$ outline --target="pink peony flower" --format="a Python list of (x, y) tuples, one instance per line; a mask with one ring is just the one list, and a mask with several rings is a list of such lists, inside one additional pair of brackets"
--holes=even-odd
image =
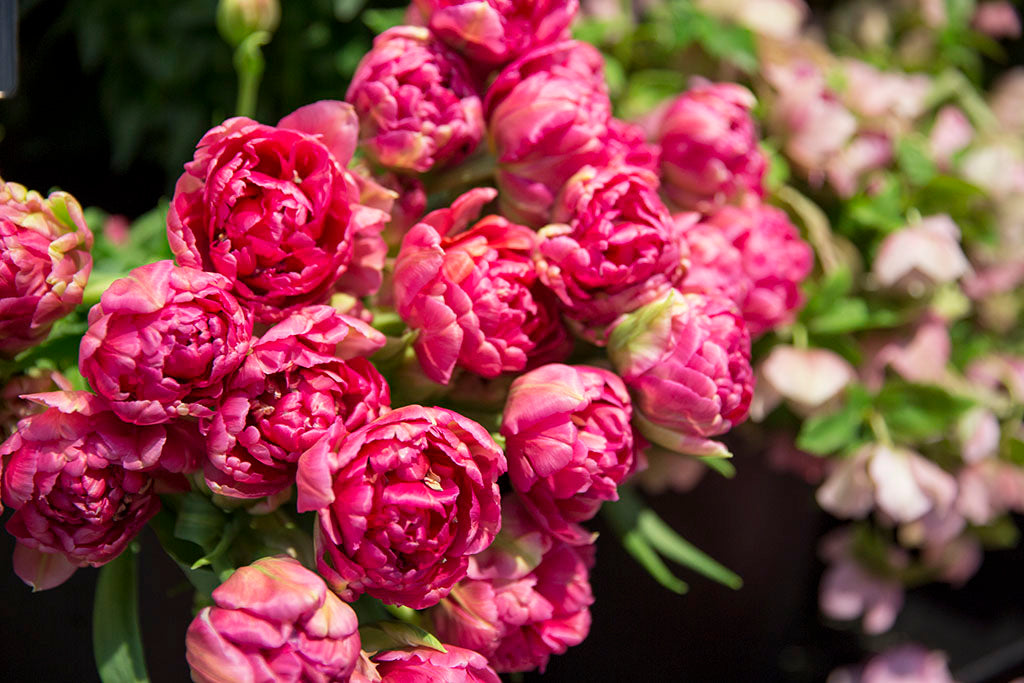
[(629, 395), (621, 379), (611, 372), (598, 368), (549, 364), (520, 376), (512, 385), (502, 418), (501, 433), (506, 439), (506, 453), (513, 488), (520, 494), (524, 506), (544, 528), (561, 540), (578, 545), (589, 543), (592, 536), (576, 523), (593, 518), (604, 500), (618, 500), (617, 488), (636, 467), (637, 440), (630, 424), (632, 409)]
[(70, 313), (82, 300), (83, 292), (92, 268), (92, 258), (89, 252), (93, 243), (93, 236), (86, 224), (80, 205), (70, 194), (54, 191), (45, 200), (40, 194), (15, 183), (6, 183), (0, 178), (0, 355), (12, 356), (43, 341), (49, 333), (54, 322)]
[(928, 289), (944, 283), (956, 281), (970, 270), (970, 266), (960, 246), (960, 230), (947, 214), (928, 216), (917, 223), (910, 225), (888, 235), (879, 246), (872, 268), (872, 273), (882, 287), (904, 290), (913, 295), (919, 295)]
[(564, 37), (578, 9), (578, 0), (418, 0), (414, 2), (429, 23), (430, 30), (453, 49), (463, 54), (470, 63), (492, 68), (508, 63), (530, 49), (549, 43)]
[(224, 379), (241, 365), (250, 348), (253, 326), (252, 317), (229, 292), (231, 282), (222, 275), (174, 266), (169, 260), (137, 267), (128, 276), (112, 283), (89, 313), (89, 327), (80, 344), (79, 369), (95, 391), (111, 401), (113, 411), (124, 421), (142, 425), (166, 422), (180, 415), (208, 416), (212, 404), (222, 394)]
[(568, 337), (550, 297), (543, 293), (532, 257), (538, 241), (535, 232), (498, 216), (487, 216), (467, 230), (462, 230), (495, 195), (494, 190), (479, 188), (462, 195), (451, 207), (430, 213), (406, 235), (395, 264), (394, 287), (396, 309), (417, 335), (414, 348), (426, 375), (436, 382), (447, 384), (456, 365), (488, 378), (525, 369), (529, 359), (541, 352), (561, 358), (568, 353)]
[(388, 217), (383, 212), (360, 205), (357, 183), (345, 169), (354, 148), (357, 121), (348, 104), (324, 100), (300, 109), (283, 119), (278, 127), (263, 125), (243, 117), (231, 118), (208, 132), (200, 141), (194, 158), (178, 181), (168, 217), (168, 238), (179, 265), (218, 273), (232, 281), (232, 291), (244, 305), (252, 309), (259, 322), (275, 322), (294, 307), (324, 302), (337, 285), (359, 296), (371, 293), (379, 284), (385, 246), (379, 235)]
[(179, 472), (193, 468), (201, 445), (188, 427), (178, 424), (139, 427), (121, 422), (104, 399), (86, 392), (55, 392), (32, 395), (30, 399), (48, 408), (21, 421), (19, 428), (0, 448), (3, 465), (2, 502), (15, 510), (5, 528), (19, 540), (14, 559), (15, 572), (38, 591), (62, 584), (79, 566), (99, 566), (115, 558), (158, 510), (161, 504), (153, 489), (156, 470)]
[(399, 26), (378, 35), (370, 52), (364, 56), (350, 84), (346, 97), (359, 115), (362, 147), (380, 165), (397, 170), (425, 172), (437, 167), (458, 162), (474, 151), (484, 133), (480, 99), (466, 63), (437, 40), (425, 27)]
[(682, 209), (696, 209), (704, 212), (728, 202), (741, 201), (748, 195), (759, 197), (764, 195), (763, 178), (767, 165), (765, 157), (759, 150), (755, 126), (749, 112), (756, 102), (752, 93), (741, 86), (730, 83), (701, 83), (679, 96), (666, 110), (658, 129), (657, 140), (661, 146), (661, 164), (664, 180), (664, 190), (672, 202)]
[(386, 651), (373, 656), (373, 660), (376, 664), (376, 672), (381, 683), (411, 683), (415, 681), (455, 683), (500, 683), (499, 677), (491, 667), (485, 657), (474, 651), (451, 645), (445, 645), (446, 653), (424, 646), (408, 649)]
[(742, 208), (729, 206), (721, 208), (706, 221), (720, 228), (742, 255), (743, 268), (752, 285), (739, 307), (752, 337), (756, 338), (775, 327), (792, 322), (803, 304), (803, 297), (798, 286), (810, 273), (813, 266), (813, 253), (809, 245), (801, 239), (799, 233), (782, 210), (766, 205), (754, 205)]
[(724, 433), (746, 419), (752, 396), (754, 380), (750, 360), (750, 338), (742, 319), (731, 302), (718, 295), (685, 294), (673, 289), (664, 297), (620, 319), (611, 333), (608, 348), (609, 357), (633, 396), (638, 426), (645, 437), (666, 448), (696, 455), (724, 454), (724, 446), (708, 438)]
[(320, 441), (300, 457), (298, 476), (298, 510), (317, 510), (319, 518), (316, 534), (318, 570), (342, 598), (350, 601), (365, 592), (384, 601), (420, 609), (437, 603), (466, 572), (468, 557), (489, 546), (501, 524), (497, 477), (506, 470), (505, 457), (482, 426), (449, 410), (409, 405), (395, 410), (350, 433), (337, 422)]
[(360, 656), (360, 641), (356, 613), (329, 590), (321, 578), (290, 557), (280, 555), (261, 559), (236, 571), (212, 593), (214, 606), (201, 609), (189, 627), (186, 637), (186, 657), (196, 683), (219, 683), (225, 681), (347, 682)]
[(938, 112), (931, 130), (929, 140), (930, 150), (933, 158), (940, 167), (947, 170), (951, 167), (953, 156), (969, 145), (974, 136), (974, 130), (969, 120), (961, 109), (953, 105), (946, 105)]
[(645, 170), (629, 167), (613, 167), (599, 170), (587, 166), (567, 182), (555, 208), (554, 223), (542, 229), (537, 268), (541, 279), (559, 298), (565, 314), (587, 338), (599, 344), (604, 343), (608, 325), (618, 317), (662, 296), (682, 280), (687, 268), (687, 254), (681, 232), (658, 197), (656, 178)]
[(600, 53), (592, 46), (576, 41), (564, 41), (534, 49), (504, 68), (489, 88), (484, 102), (490, 142), (498, 161), (497, 179), (501, 195), (502, 214), (519, 223), (538, 228), (548, 222), (552, 206), (565, 181), (586, 165), (605, 166), (615, 152), (622, 153), (624, 144), (608, 143), (611, 109)]
[(457, 585), (450, 595), (430, 612), (441, 639), (476, 649), (487, 657), (498, 672), (521, 672), (538, 668), (543, 672), (551, 655), (564, 653), (569, 647), (581, 643), (588, 634), (591, 621), (589, 606), (594, 602), (588, 578), (594, 559), (594, 545), (573, 546), (552, 538), (542, 531), (513, 497), (503, 500), (503, 528), (498, 543), (471, 560), (468, 578)]
[(203, 469), (207, 483), (214, 492), (234, 497), (253, 498), (276, 494), (294, 483), (298, 457), (324, 435), (332, 424), (339, 422), (352, 432), (390, 409), (390, 395), (386, 381), (369, 361), (361, 357), (384, 345), (384, 336), (362, 321), (344, 316), (327, 306), (314, 306), (299, 310), (272, 328), (257, 341), (242, 367), (227, 382), (225, 393), (214, 414), (200, 423), (207, 438), (208, 455)]

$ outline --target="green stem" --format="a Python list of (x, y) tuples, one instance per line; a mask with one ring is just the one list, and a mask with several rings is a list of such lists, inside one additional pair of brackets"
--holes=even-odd
[(236, 115), (252, 118), (255, 116), (259, 88), (266, 63), (259, 47), (268, 44), (272, 36), (269, 32), (259, 31), (251, 34), (240, 43), (236, 49), (234, 56), (234, 65), (238, 76), (239, 86), (236, 107)]
[(878, 411), (871, 410), (868, 417), (869, 424), (877, 440), (882, 444), (888, 447), (892, 447), (893, 443), (883, 416)]

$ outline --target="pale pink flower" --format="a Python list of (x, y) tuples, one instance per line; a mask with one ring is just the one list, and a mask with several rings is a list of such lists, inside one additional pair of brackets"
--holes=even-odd
[(944, 283), (956, 281), (970, 271), (970, 265), (960, 246), (960, 230), (948, 215), (940, 214), (926, 217), (919, 222), (910, 225), (888, 235), (879, 247), (872, 268), (872, 273), (879, 284), (884, 287), (905, 290), (912, 294), (917, 294)]

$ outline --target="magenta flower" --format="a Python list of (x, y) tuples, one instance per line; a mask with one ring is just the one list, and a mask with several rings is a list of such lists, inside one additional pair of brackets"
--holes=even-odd
[(85, 222), (80, 205), (70, 194), (54, 191), (45, 200), (40, 194), (15, 183), (6, 183), (0, 178), (0, 355), (12, 356), (43, 341), (49, 333), (54, 322), (70, 313), (82, 300), (83, 292), (92, 268), (91, 250), (93, 237)]
[(558, 340), (567, 341), (567, 335), (557, 316), (553, 301), (543, 294), (532, 258), (538, 239), (531, 229), (511, 223), (500, 216), (487, 216), (467, 230), (463, 229), (495, 195), (494, 190), (479, 188), (462, 195), (451, 207), (430, 213), (406, 235), (395, 264), (394, 287), (396, 309), (411, 328), (419, 331), (414, 347), (427, 377), (447, 385), (456, 364), (490, 379), (504, 372), (522, 371), (536, 352), (558, 351)]
[(446, 652), (423, 646), (409, 649), (385, 651), (374, 656), (373, 660), (376, 664), (376, 672), (381, 683), (403, 683), (416, 681), (454, 683), (500, 683), (499, 677), (489, 665), (485, 657), (474, 651), (451, 645), (445, 645)]
[(498, 672), (521, 672), (538, 668), (543, 672), (551, 655), (564, 653), (569, 647), (581, 643), (588, 634), (591, 621), (589, 610), (593, 597), (589, 582), (589, 569), (594, 565), (594, 545), (573, 546), (554, 539), (543, 532), (514, 498), (507, 497), (503, 502), (503, 527), (499, 542), (471, 560), (468, 578), (462, 582), (430, 613), (439, 636), (445, 641), (476, 649), (487, 657)]
[(578, 545), (591, 542), (590, 534), (576, 523), (593, 518), (604, 500), (618, 500), (617, 487), (635, 468), (637, 445), (631, 425), (632, 407), (626, 387), (618, 376), (606, 370), (584, 366), (573, 367), (552, 363), (522, 375), (512, 385), (503, 415), (501, 433), (506, 439), (506, 453), (512, 485), (519, 494), (525, 507), (548, 531), (561, 540)]
[(805, 301), (798, 286), (809, 275), (813, 265), (813, 252), (782, 210), (766, 205), (754, 205), (743, 208), (728, 206), (721, 208), (706, 221), (720, 228), (742, 255), (743, 268), (752, 285), (741, 303), (737, 301), (752, 337), (756, 338), (773, 328), (792, 322)]
[(142, 427), (121, 422), (104, 399), (86, 392), (57, 392), (32, 395), (31, 399), (48, 408), (21, 421), (18, 430), (0, 446), (0, 457), (3, 463), (2, 502), (15, 510), (5, 528), (19, 540), (14, 559), (14, 571), (27, 583), (40, 590), (62, 584), (79, 566), (99, 566), (115, 558), (161, 506), (153, 489), (156, 470), (179, 472), (193, 468), (201, 444), (189, 427), (177, 424)]
[(742, 319), (732, 302), (719, 295), (684, 294), (673, 289), (667, 296), (623, 317), (612, 331), (608, 347), (609, 357), (633, 396), (640, 429), (647, 438), (666, 448), (696, 455), (724, 454), (724, 446), (708, 438), (724, 433), (746, 419), (753, 392), (754, 377), (750, 362), (750, 338)]
[(501, 194), (502, 214), (513, 220), (536, 228), (547, 223), (556, 197), (566, 180), (585, 165), (603, 166), (608, 161), (613, 150), (621, 151), (622, 146), (607, 144), (611, 111), (600, 53), (592, 46), (575, 41), (563, 41), (531, 50), (502, 70), (488, 90), (485, 105), (490, 141), (498, 160), (497, 180)]
[(693, 212), (675, 214), (673, 218), (687, 245), (689, 254), (689, 267), (679, 289), (684, 292), (690, 292), (702, 294), (717, 293), (729, 298), (739, 307), (743, 305), (753, 284), (744, 268), (743, 254), (737, 249), (724, 231), (717, 225), (700, 221), (700, 215)]
[(321, 578), (294, 559), (281, 555), (261, 559), (236, 571), (212, 593), (214, 606), (202, 608), (189, 627), (186, 637), (186, 657), (196, 683), (219, 683), (227, 681), (347, 682), (360, 656), (360, 642), (356, 613), (330, 591)]
[(319, 521), (316, 533), (318, 570), (344, 599), (351, 600), (365, 592), (382, 600), (421, 609), (437, 603), (465, 573), (469, 557), (490, 545), (500, 525), (500, 503), (496, 478), (507, 469), (505, 458), (484, 427), (447, 409), (409, 405), (395, 410), (349, 434), (340, 423), (333, 425), (325, 436), (299, 459), (298, 510), (318, 510)]
[(378, 35), (371, 51), (364, 56), (351, 82), (346, 97), (354, 106), (361, 124), (361, 145), (368, 155), (383, 166), (397, 170), (425, 172), (437, 167), (458, 162), (474, 151), (483, 135), (481, 102), (466, 63), (442, 44), (424, 27), (398, 26)]
[(161, 423), (183, 415), (209, 415), (211, 405), (221, 395), (225, 378), (240, 366), (250, 348), (253, 325), (252, 317), (229, 292), (231, 284), (226, 277), (189, 268), (177, 268), (168, 260), (134, 268), (128, 277), (115, 281), (103, 294), (99, 303), (90, 310), (88, 329), (80, 344), (79, 369), (95, 391), (111, 401), (113, 411), (122, 419), (139, 425)]
[(748, 195), (762, 196), (764, 192), (762, 183), (767, 164), (758, 147), (756, 128), (749, 112), (755, 102), (751, 91), (732, 83), (704, 83), (692, 88), (678, 97), (666, 111), (660, 125), (657, 138), (662, 150), (661, 162), (665, 192), (679, 208), (704, 211), (731, 201), (737, 201)]
[(294, 483), (298, 458), (338, 421), (351, 432), (386, 412), (390, 406), (389, 389), (384, 379), (369, 361), (360, 357), (384, 345), (384, 336), (360, 320), (340, 315), (329, 306), (316, 306), (298, 310), (257, 340), (244, 364), (227, 382), (225, 393), (214, 414), (200, 423), (207, 438), (208, 456), (203, 470), (208, 486), (217, 493), (240, 498), (253, 498), (276, 494)]
[(193, 160), (177, 183), (168, 219), (168, 239), (180, 265), (222, 274), (233, 282), (233, 293), (263, 322), (277, 321), (293, 307), (324, 302), (337, 287), (359, 296), (371, 293), (379, 284), (384, 245), (379, 235), (387, 218), (386, 213), (360, 205), (358, 188), (352, 175), (344, 170), (354, 149), (358, 124), (349, 104), (324, 100), (302, 108), (282, 120), (278, 127), (263, 125), (243, 117), (230, 119), (207, 133), (200, 142)]
[(428, 22), (430, 31), (451, 47), (464, 55), (470, 63), (492, 68), (506, 64), (532, 48), (563, 38), (578, 9), (578, 0), (425, 0), (415, 0), (415, 4)]
[(540, 230), (542, 241), (539, 247), (538, 270), (541, 280), (555, 292), (562, 304), (564, 313), (587, 338), (603, 345), (607, 326), (619, 316), (663, 296), (684, 277), (687, 265), (687, 254), (681, 233), (657, 195), (657, 179), (647, 171), (630, 167), (614, 167), (600, 170), (588, 166), (568, 181), (555, 208), (554, 223)]

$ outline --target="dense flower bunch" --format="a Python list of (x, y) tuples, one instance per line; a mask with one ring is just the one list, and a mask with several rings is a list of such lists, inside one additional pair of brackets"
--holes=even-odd
[[(176, 184), (165, 226), (172, 259), (137, 263), (89, 291), (73, 386), (36, 368), (18, 379), (30, 403), (11, 403), (4, 423), (23, 418), (1, 448), (3, 503), (14, 511), (6, 528), (18, 539), (15, 571), (36, 588), (53, 588), (78, 567), (113, 562), (148, 521), (199, 590), (202, 605), (185, 638), (193, 681), (497, 681), (497, 673), (538, 670), (589, 634), (596, 536), (584, 526), (610, 501), (615, 522), (637, 498), (624, 487), (650, 456), (721, 461), (731, 455), (717, 438), (746, 420), (752, 398), (751, 338), (790, 331), (805, 300), (799, 287), (813, 268), (813, 255), (784, 211), (770, 204), (750, 89), (701, 81), (656, 112), (648, 126), (614, 118), (600, 51), (569, 36), (577, 2), (423, 2), (409, 8), (407, 22), (381, 33), (356, 69), (346, 99), (308, 104), (271, 126), (240, 115), (204, 134)], [(47, 200), (8, 183), (0, 197), (5, 291), (0, 319), (8, 356), (42, 340), (53, 322), (82, 302), (92, 237), (74, 200), (57, 193)]]

